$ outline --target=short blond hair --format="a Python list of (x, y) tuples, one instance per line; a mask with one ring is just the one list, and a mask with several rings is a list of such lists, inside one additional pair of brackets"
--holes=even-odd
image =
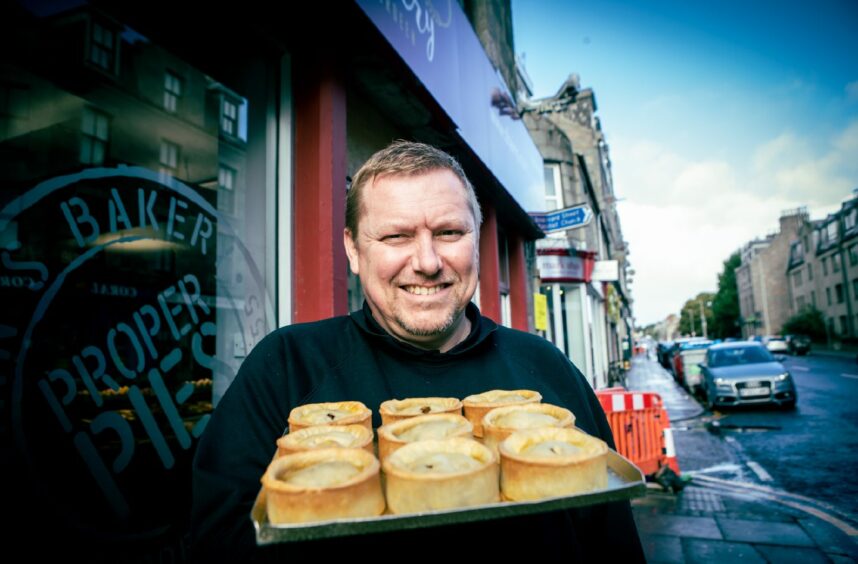
[(386, 175), (415, 175), (439, 169), (449, 170), (457, 176), (464, 186), (471, 211), (474, 218), (477, 237), (482, 220), (481, 209), (473, 187), (456, 159), (444, 151), (423, 143), (398, 140), (371, 156), (356, 173), (347, 194), (346, 211), (346, 226), (353, 237), (357, 237), (362, 202), (361, 197), (363, 188), (377, 178)]

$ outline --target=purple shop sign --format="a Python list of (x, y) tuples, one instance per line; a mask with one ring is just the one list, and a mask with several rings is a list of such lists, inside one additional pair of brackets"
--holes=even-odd
[(517, 114), (506, 84), (493, 67), (468, 20), (457, 3), (452, 0), (355, 0), (457, 126), (463, 139), (524, 210), (534, 212), (544, 211), (544, 179), (542, 158)]

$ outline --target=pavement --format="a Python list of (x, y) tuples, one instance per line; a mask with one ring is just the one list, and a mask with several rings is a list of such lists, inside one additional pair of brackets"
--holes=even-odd
[[(688, 481), (686, 487), (675, 494), (651, 483), (646, 496), (632, 501), (633, 512), (648, 562), (679, 563), (767, 562), (807, 564), (821, 562), (840, 564), (858, 562), (858, 523), (834, 509), (811, 499), (756, 484), (718, 478), (690, 471), (682, 475)], [(680, 421), (689, 423), (706, 414), (705, 410), (654, 361), (637, 356), (627, 376), (628, 389), (638, 391), (654, 391), (661, 395), (673, 426)], [(721, 438), (705, 433), (674, 433), (679, 468), (701, 468), (702, 459), (725, 461), (725, 465), (739, 462)]]

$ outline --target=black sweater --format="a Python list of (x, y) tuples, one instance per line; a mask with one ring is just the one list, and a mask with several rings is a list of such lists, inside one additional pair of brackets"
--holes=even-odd
[(610, 429), (595, 395), (578, 369), (553, 345), (540, 337), (499, 326), (485, 317), (471, 303), (467, 311), (472, 331), (462, 343), (445, 353), (418, 349), (394, 339), (378, 326), (367, 307), (350, 315), (280, 328), (264, 338), (249, 355), (215, 411), (198, 446), (194, 462), (192, 526), (193, 553), (199, 561), (291, 560), (309, 554), (363, 551), (371, 558), (400, 547), (424, 547), (428, 550), (472, 550), (480, 556), (518, 552), (520, 543), (534, 544), (541, 554), (558, 554), (571, 561), (594, 561), (610, 554), (613, 561), (644, 561), (628, 501), (536, 515), (457, 525), (257, 548), (249, 513), (261, 486), (260, 480), (276, 449), (275, 441), (287, 430), (289, 412), (296, 406), (309, 403), (358, 400), (373, 410), (373, 427), (381, 426), (378, 407), (383, 400), (433, 396), (459, 398), (493, 389), (531, 389), (541, 392), (544, 402), (566, 407), (574, 413), (578, 427), (614, 446)]

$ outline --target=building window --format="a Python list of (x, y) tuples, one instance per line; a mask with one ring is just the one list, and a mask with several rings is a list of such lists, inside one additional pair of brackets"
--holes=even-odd
[(802, 274), (801, 270), (797, 270), (797, 271), (793, 273), (793, 280), (794, 288), (797, 288), (801, 286), (803, 282), (802, 278)]
[(91, 38), (90, 59), (91, 62), (104, 70), (112, 72), (114, 68), (114, 58), (115, 46), (114, 32), (109, 30), (97, 23), (93, 21)]
[(826, 288), (827, 305), (830, 306), (832, 305), (831, 292), (831, 291), (830, 287)]
[(109, 123), (107, 115), (91, 108), (84, 108), (82, 119), (81, 131), (82, 135), (80, 150), (80, 162), (84, 164), (95, 165), (99, 165), (103, 164), (106, 156), (107, 148), (107, 144), (109, 137)]
[(808, 272), (808, 280), (811, 281), (813, 280), (813, 270), (812, 265), (810, 262), (807, 266)]
[(826, 227), (826, 236), (828, 242), (833, 242), (837, 240), (837, 221), (831, 221)]
[(853, 280), (853, 292), (855, 295), (855, 299), (858, 300), (858, 278), (857, 278)]
[(823, 275), (825, 276), (829, 275), (828, 274), (827, 257), (823, 257), (822, 262)]
[(544, 169), (545, 191), (545, 211), (549, 211), (561, 209), (564, 207), (563, 200), (562, 188), (559, 164), (545, 164)]
[(163, 102), (165, 110), (173, 113), (177, 112), (179, 104), (179, 99), (181, 98), (183, 89), (182, 80), (175, 74), (169, 71), (165, 72), (164, 93), (164, 97)]
[(845, 230), (849, 230), (853, 228), (856, 224), (856, 209), (853, 208), (844, 218), (844, 224)]
[(234, 213), (235, 184), (236, 178), (236, 171), (228, 166), (220, 165), (219, 174), (219, 182), (218, 209), (223, 212)]
[(843, 335), (847, 335), (848, 333), (847, 318), (846, 316), (840, 316), (839, 321), (840, 319), (840, 334)]
[(222, 133), (232, 136), (237, 136), (238, 112), (237, 104), (231, 100), (224, 97), (222, 105), (221, 126)]
[(843, 303), (844, 299), (843, 285), (841, 284), (836, 284), (835, 289), (835, 294), (837, 303)]
[(159, 160), (161, 172), (166, 174), (173, 175), (177, 174), (180, 149), (178, 145), (162, 139), (160, 147), (160, 158)]
[(836, 273), (840, 271), (839, 256), (840, 255), (835, 254), (830, 257), (831, 259), (832, 267), (832, 271)]
[(853, 266), (858, 265), (858, 245), (852, 245), (849, 249), (850, 265)]
[(805, 304), (805, 299), (803, 296), (799, 296), (796, 301), (796, 311), (800, 311), (804, 308)]
[(816, 292), (812, 290), (811, 293), (811, 302), (813, 307), (816, 308), (817, 304), (815, 293)]

